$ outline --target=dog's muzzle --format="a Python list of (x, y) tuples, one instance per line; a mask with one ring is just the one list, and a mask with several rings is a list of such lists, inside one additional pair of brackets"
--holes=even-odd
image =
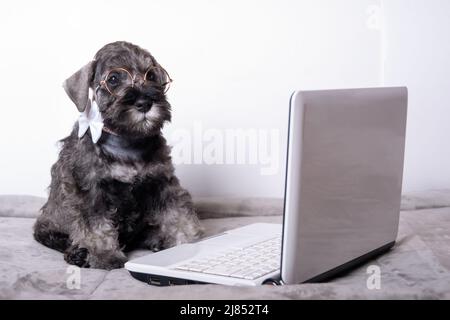
[(120, 100), (121, 104), (133, 106), (137, 111), (144, 113), (148, 112), (151, 109), (155, 102), (162, 100), (164, 98), (162, 92), (152, 87), (149, 87), (140, 89), (133, 88), (129, 88)]

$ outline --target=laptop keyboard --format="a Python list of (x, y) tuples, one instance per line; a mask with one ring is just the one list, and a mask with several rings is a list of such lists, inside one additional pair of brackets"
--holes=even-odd
[(215, 275), (226, 276), (243, 279), (253, 280), (280, 269), (281, 238), (280, 236), (242, 248), (234, 248), (227, 251), (222, 254), (209, 257), (207, 256), (196, 259), (189, 260), (182, 264), (175, 267), (174, 269)]

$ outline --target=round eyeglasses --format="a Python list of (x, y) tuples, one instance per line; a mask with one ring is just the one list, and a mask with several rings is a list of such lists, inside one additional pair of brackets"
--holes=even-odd
[(137, 83), (146, 84), (147, 82), (155, 86), (160, 87), (165, 94), (169, 89), (170, 85), (173, 81), (165, 69), (159, 66), (155, 66), (148, 69), (145, 73), (143, 77), (137, 74), (133, 76), (127, 69), (123, 68), (116, 68), (109, 70), (104, 79), (100, 81), (100, 86), (104, 87), (111, 95), (116, 96), (122, 92), (127, 88), (132, 87)]

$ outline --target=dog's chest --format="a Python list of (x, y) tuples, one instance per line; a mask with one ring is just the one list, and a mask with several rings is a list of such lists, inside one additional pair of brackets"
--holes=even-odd
[(158, 201), (161, 189), (164, 184), (160, 175), (151, 175), (151, 170), (147, 166), (140, 164), (123, 164), (117, 163), (109, 166), (109, 171), (107, 176), (102, 179), (103, 192), (109, 200), (111, 205), (117, 209), (120, 216), (122, 212), (129, 212), (134, 210), (139, 213), (142, 208), (146, 208), (153, 203)]
[(167, 180), (170, 176), (170, 172), (163, 163), (155, 163), (145, 164), (139, 163), (129, 164), (116, 163), (109, 165), (108, 178), (114, 180), (124, 183), (129, 184), (135, 184), (146, 183), (149, 181), (156, 181)]
[(144, 170), (144, 166), (141, 164), (132, 164), (134, 165), (127, 164), (118, 163), (110, 165), (109, 172), (111, 179), (116, 180), (120, 182), (133, 184), (140, 178), (138, 177), (143, 178), (145, 174)]
[(133, 142), (121, 137), (110, 135), (105, 135), (97, 147), (98, 153), (102, 153), (108, 155), (108, 160), (104, 160), (104, 169), (106, 166), (106, 178), (112, 179), (124, 183), (132, 184), (150, 178), (154, 178), (159, 179), (162, 172), (158, 169), (165, 164), (152, 156), (157, 150), (152, 148), (155, 144), (151, 142)]

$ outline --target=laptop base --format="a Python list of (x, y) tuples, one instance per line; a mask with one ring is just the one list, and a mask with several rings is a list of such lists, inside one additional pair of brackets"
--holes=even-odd
[(305, 283), (318, 283), (327, 281), (332, 279), (338, 276), (342, 276), (344, 272), (349, 272), (356, 268), (373, 259), (380, 256), (388, 251), (395, 245), (395, 241), (393, 241), (381, 247), (361, 256), (342, 265), (328, 271), (315, 277), (304, 282)]
[(130, 271), (130, 273), (133, 277), (134, 278), (138, 280), (146, 283), (150, 285), (159, 286), (168, 286), (181, 285), (202, 284), (206, 284), (208, 283), (191, 280), (177, 278), (158, 275), (149, 274), (138, 272)]
[[(325, 282), (352, 270), (377, 257), (387, 252), (395, 245), (395, 240), (385, 245), (366, 254), (335, 268), (302, 283), (318, 283)], [(209, 283), (178, 278), (164, 276), (131, 271), (130, 274), (136, 279), (150, 285), (159, 286), (189, 285), (194, 284), (207, 284)], [(266, 285), (284, 285), (283, 281), (280, 279), (271, 278), (265, 280), (263, 284)]]

